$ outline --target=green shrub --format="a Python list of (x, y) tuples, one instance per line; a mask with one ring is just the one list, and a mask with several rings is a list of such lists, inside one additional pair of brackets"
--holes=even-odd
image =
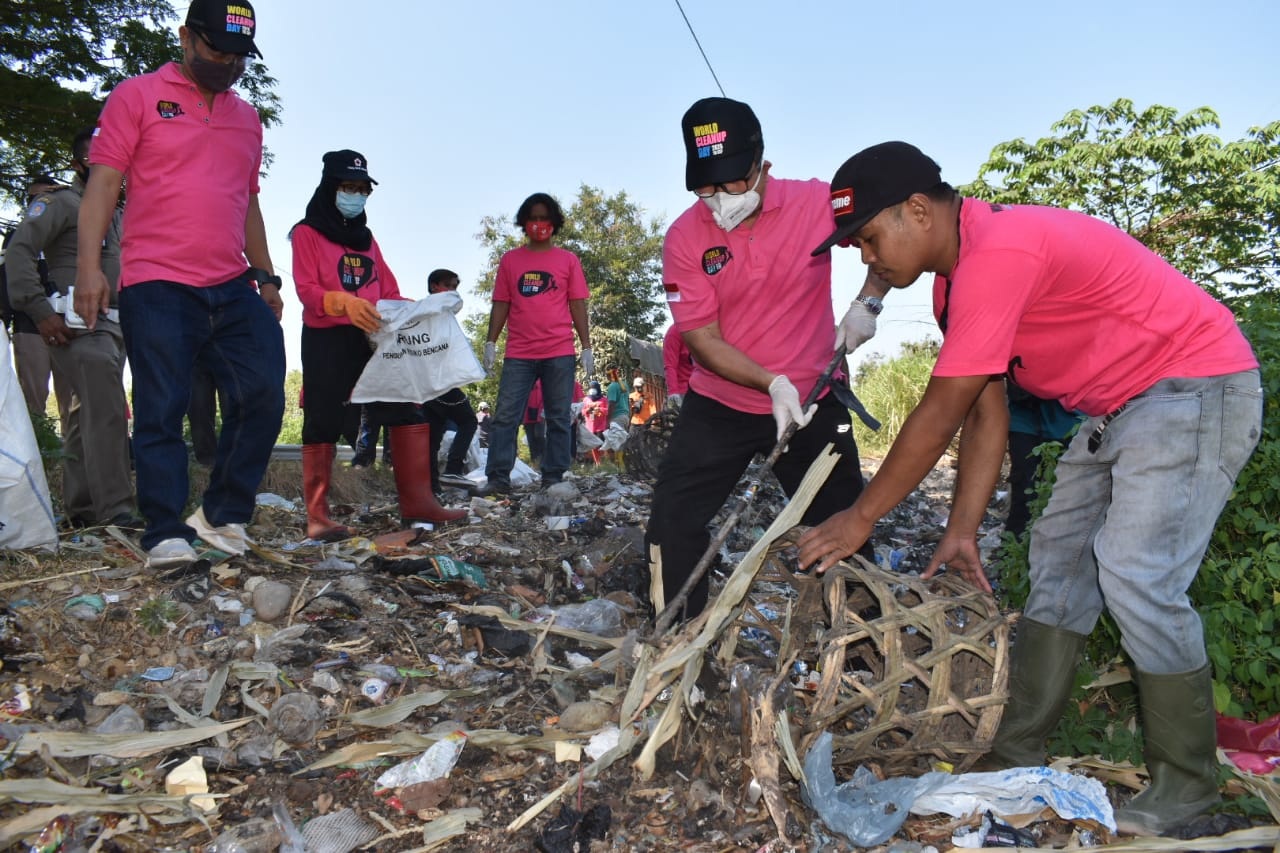
[(878, 433), (867, 429), (858, 418), (853, 418), (855, 437), (860, 451), (881, 457), (886, 453), (901, 430), (902, 424), (923, 396), (939, 351), (939, 342), (932, 340), (906, 343), (897, 357), (888, 360), (878, 356), (867, 360), (856, 370), (852, 383), (854, 392), (870, 413), (883, 424)]

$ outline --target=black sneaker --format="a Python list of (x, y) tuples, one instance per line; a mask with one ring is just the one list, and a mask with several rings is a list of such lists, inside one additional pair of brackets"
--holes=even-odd
[(494, 479), (490, 479), (487, 484), (486, 493), (492, 495), (509, 495), (512, 491), (511, 482)]
[(440, 475), (439, 479), (442, 484), (457, 486), (463, 488), (469, 488), (475, 485), (474, 482), (469, 479), (461, 473), (446, 472)]

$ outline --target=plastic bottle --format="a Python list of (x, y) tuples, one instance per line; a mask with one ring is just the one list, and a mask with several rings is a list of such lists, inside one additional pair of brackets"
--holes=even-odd
[(275, 853), (284, 839), (282, 829), (274, 819), (252, 819), (236, 826), (226, 829), (205, 849), (205, 853)]

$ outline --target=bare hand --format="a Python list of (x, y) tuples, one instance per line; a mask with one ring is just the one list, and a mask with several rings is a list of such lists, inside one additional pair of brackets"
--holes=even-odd
[(832, 516), (822, 523), (803, 534), (799, 541), (801, 570), (817, 561), (816, 574), (822, 574), (842, 559), (856, 552), (869, 538), (872, 526), (861, 520), (852, 509), (847, 509)]
[[(106, 314), (110, 307), (110, 287), (105, 275), (99, 267), (95, 266), (90, 268), (78, 268), (74, 292), (74, 311), (82, 318), (88, 330), (93, 330), (100, 316)], [(59, 323), (63, 322), (60, 316)]]
[(283, 301), (279, 288), (272, 284), (264, 284), (259, 286), (259, 291), (264, 301), (270, 309), (278, 322), (282, 321), (283, 309)]
[(979, 589), (992, 594), (992, 589), (984, 571), (975, 538), (971, 536), (943, 536), (922, 578), (929, 579), (936, 575), (940, 568), (945, 564), (948, 570), (956, 572), (971, 584)]
[(55, 313), (40, 321), (37, 325), (39, 333), (44, 341), (51, 346), (62, 346), (68, 344), (74, 336), (67, 326), (63, 316)]

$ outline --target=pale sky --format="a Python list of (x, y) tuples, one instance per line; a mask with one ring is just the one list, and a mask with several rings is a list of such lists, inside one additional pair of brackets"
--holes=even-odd
[[(475, 235), (485, 214), (511, 216), (532, 191), (550, 191), (567, 206), (582, 182), (627, 195), (667, 224), (696, 199), (684, 189), (679, 117), (695, 99), (719, 93), (673, 0), (509, 2), (258, 0), (258, 39), (284, 105), (283, 124), (265, 135), (276, 160), (260, 196), (275, 265), (285, 281), (288, 368), (299, 369), (300, 311), (290, 278), (291, 250), (285, 238), (318, 183), (323, 152), (343, 147), (360, 150), (379, 184), (368, 204), (369, 223), (407, 296), (425, 296), (427, 272), (443, 265), (461, 274), (467, 311), (487, 312), (489, 305), (470, 290), (486, 261)], [(956, 185), (970, 181), (995, 144), (1017, 137), (1039, 138), (1069, 110), (1129, 97), (1139, 109), (1157, 103), (1185, 110), (1207, 105), (1219, 112), (1224, 139), (1280, 116), (1280, 77), (1274, 53), (1280, 6), (1272, 0), (1227, 0), (1209, 5), (1181, 0), (1079, 0), (1071, 4), (1000, 1), (866, 3), (833, 0), (682, 0), (727, 95), (750, 103), (761, 120), (773, 176), (829, 179), (842, 161), (863, 147), (893, 138), (915, 143), (942, 165), (943, 178)], [(877, 337), (860, 351), (895, 353), (902, 342), (936, 334), (924, 281), (889, 297)], [(862, 282), (855, 249), (835, 249), (835, 296), (837, 320)]]

